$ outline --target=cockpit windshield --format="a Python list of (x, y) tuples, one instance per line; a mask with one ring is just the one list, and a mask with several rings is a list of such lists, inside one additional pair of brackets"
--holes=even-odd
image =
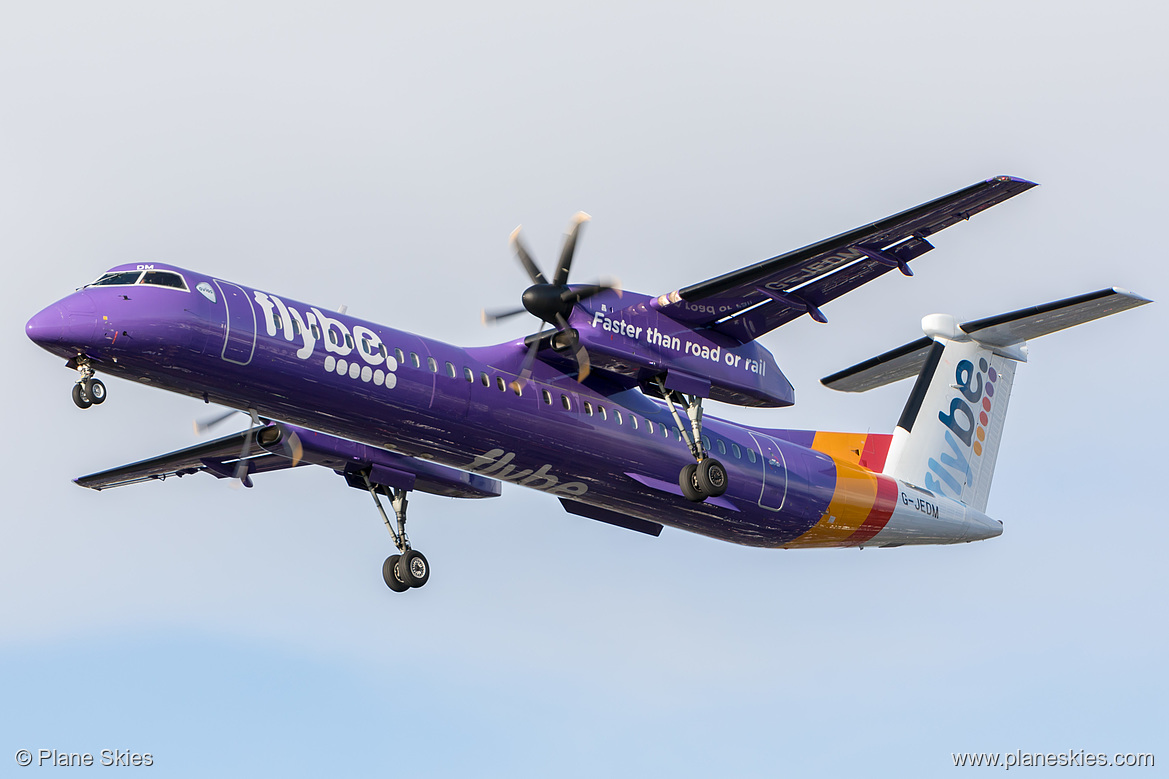
[(103, 275), (97, 280), (87, 285), (87, 287), (106, 286), (124, 286), (140, 284), (145, 285), (168, 287), (185, 291), (189, 291), (184, 279), (179, 273), (161, 270), (135, 270), (131, 271), (112, 271)]
[(131, 285), (135, 284), (143, 272), (139, 270), (133, 271), (119, 271), (106, 273), (97, 280), (86, 286), (100, 286)]
[(156, 270), (146, 271), (140, 283), (146, 285), (152, 285), (170, 287), (183, 290), (187, 290), (187, 286), (182, 278), (179, 274), (173, 272)]

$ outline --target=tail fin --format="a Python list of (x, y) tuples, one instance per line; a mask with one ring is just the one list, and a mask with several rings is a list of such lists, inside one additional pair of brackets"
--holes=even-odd
[(1027, 361), (1027, 340), (1151, 302), (1124, 290), (1109, 289), (961, 325), (948, 315), (929, 315), (922, 322), (926, 337), (821, 380), (828, 387), (845, 391), (864, 391), (918, 373), (918, 377), (896, 428), (883, 473), (985, 511), (1017, 363)]

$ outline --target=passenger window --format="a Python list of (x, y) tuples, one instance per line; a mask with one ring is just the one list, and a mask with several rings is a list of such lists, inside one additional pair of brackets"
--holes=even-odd
[(753, 464), (757, 462), (756, 457), (754, 450), (750, 448), (746, 448), (747, 455), (749, 462)]
[(279, 331), (283, 329), (283, 322), (281, 317), (278, 316), (274, 318), (274, 323), (275, 329)]
[(585, 401), (583, 404), (583, 410), (587, 416), (593, 416), (593, 408), (589, 402)]
[(522, 396), (522, 386), (517, 379), (510, 383), (511, 387), (517, 396), (517, 397)]
[(354, 344), (353, 343), (352, 337), (350, 334), (346, 334), (345, 339), (346, 344), (348, 348), (352, 349)]
[(330, 329), (329, 332), (329, 340), (335, 345), (339, 345), (339, 338), (336, 330)]
[(428, 369), (433, 373), (438, 373), (438, 368), (436, 360), (432, 357), (427, 357), (427, 363)]
[(720, 454), (726, 455), (727, 451), (723, 439), (717, 439), (716, 443)]
[(614, 408), (614, 414), (615, 420), (618, 425), (623, 425), (623, 417), (620, 411)]
[(647, 429), (650, 434), (654, 434), (654, 428), (653, 423), (650, 419), (646, 419), (646, 423)]
[(552, 402), (552, 398), (548, 390), (541, 390), (544, 403), (550, 406)]
[(420, 367), (420, 358), (416, 353), (412, 352), (410, 354), (410, 361), (413, 367), (418, 368)]
[(701, 438), (703, 446), (706, 451), (711, 451), (711, 442), (708, 436), (704, 435)]
[(319, 327), (315, 324), (310, 324), (310, 330), (314, 340), (320, 340), (321, 335)]
[(469, 367), (464, 367), (463, 371), (465, 380), (470, 383), (474, 383), (474, 373)]
[(454, 365), (450, 361), (445, 363), (447, 375), (451, 378), (456, 378), (456, 370)]
[(571, 404), (570, 400), (567, 395), (562, 394), (561, 397), (562, 404), (564, 409), (571, 411)]
[(394, 353), (395, 351), (396, 363), (404, 365), (405, 363), (405, 359), (404, 355), (403, 350), (399, 348), (395, 348)]
[(297, 319), (292, 319), (292, 328), (294, 335), (300, 335), (301, 331), (300, 325)]
[(490, 387), (490, 380), (488, 376), (485, 372), (481, 372), (480, 377), (482, 385), (486, 387)]
[(741, 459), (742, 457), (740, 448), (737, 444), (732, 442), (731, 448), (733, 455), (736, 459)]
[(379, 352), (382, 358), (388, 358), (386, 346), (383, 344), (379, 344)]
[(599, 417), (603, 420), (607, 420), (607, 415), (606, 410), (604, 406), (598, 405), (597, 409)]
[(631, 426), (634, 430), (638, 430), (638, 422), (637, 417), (631, 414), (629, 418)]
[(498, 390), (502, 392), (506, 390), (506, 382), (502, 376), (496, 376), (496, 383)]
[(669, 439), (670, 435), (669, 429), (667, 428), (665, 424), (661, 424), (660, 428), (663, 434), (664, 438)]

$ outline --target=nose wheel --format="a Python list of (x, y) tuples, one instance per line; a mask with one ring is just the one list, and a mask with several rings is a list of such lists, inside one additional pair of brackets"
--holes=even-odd
[(76, 368), (80, 375), (72, 390), (72, 397), (75, 404), (82, 409), (86, 409), (94, 405), (99, 405), (104, 402), (107, 396), (106, 388), (103, 382), (95, 377), (95, 372), (89, 359), (84, 356), (80, 356), (71, 361), (72, 366)]
[[(429, 579), (430, 571), (428, 561), (422, 553), (411, 548), (405, 529), (407, 503), (407, 490), (374, 485), (369, 481), (368, 474), (362, 473), (362, 478), (399, 552), (386, 558), (382, 566), (383, 579), (388, 587), (395, 592), (404, 592), (410, 589), (423, 587)], [(397, 519), (396, 531), (383, 507), (378, 493), (379, 489), (389, 497)]]

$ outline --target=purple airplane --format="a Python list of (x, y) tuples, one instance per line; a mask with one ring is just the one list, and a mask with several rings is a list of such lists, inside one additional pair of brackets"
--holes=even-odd
[[(413, 490), (460, 498), (498, 497), (503, 480), (553, 494), (569, 513), (656, 536), (665, 525), (745, 545), (775, 548), (921, 545), (966, 542), (1000, 536), (1003, 524), (984, 514), (1016, 364), (1027, 359), (1026, 340), (1150, 302), (1120, 289), (1105, 290), (964, 324), (936, 313), (923, 319), (925, 337), (822, 380), (831, 388), (858, 392), (916, 375), (910, 397), (892, 435), (756, 428), (703, 415), (704, 400), (773, 409), (794, 404), (794, 389), (758, 337), (803, 315), (825, 323), (824, 304), (892, 270), (910, 277), (910, 261), (933, 249), (933, 234), (1035, 186), (1018, 178), (996, 177), (835, 237), (657, 297), (621, 291), (610, 285), (569, 285), (568, 277), (584, 213), (574, 219), (552, 277), (545, 276), (513, 232), (512, 245), (531, 282), (518, 309), (484, 316), (494, 320), (528, 311), (544, 323), (536, 335), (491, 347), (461, 348), (160, 262), (119, 266), (28, 320), (26, 335), (79, 373), (72, 397), (81, 409), (104, 403), (108, 395), (98, 371), (227, 406), (251, 417), (247, 431), (75, 480), (93, 490), (202, 472), (251, 485), (255, 474), (313, 464), (331, 468), (351, 486), (369, 492), (398, 550), (383, 565), (383, 579), (394, 592), (425, 585), (429, 564), (406, 536), (407, 494)], [(397, 521), (392, 523), (381, 498), (388, 499)]]

